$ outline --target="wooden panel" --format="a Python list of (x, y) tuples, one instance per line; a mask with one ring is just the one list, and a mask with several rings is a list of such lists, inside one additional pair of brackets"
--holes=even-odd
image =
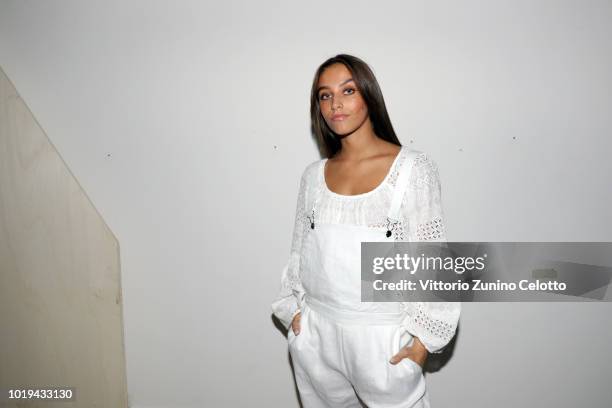
[[(0, 387), (69, 386), (76, 388), (76, 402), (51, 404), (58, 407), (127, 407), (127, 394), (124, 351), (119, 251), (118, 242), (90, 201), (5, 74), (0, 71)], [(49, 406), (49, 401), (26, 406)]]

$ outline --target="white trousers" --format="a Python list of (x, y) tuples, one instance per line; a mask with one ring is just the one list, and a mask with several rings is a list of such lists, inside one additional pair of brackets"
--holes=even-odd
[(342, 407), (346, 408), (363, 407), (359, 399), (369, 408), (429, 408), (429, 400), (424, 377), (420, 365), (406, 357), (394, 366), (389, 361), (404, 345), (412, 343), (412, 336), (398, 325), (398, 314), (372, 314), (341, 311), (311, 298), (305, 300), (301, 318), (301, 330), (297, 336), (290, 327), (288, 337), (289, 350), (292, 358), (297, 385), (304, 408)]

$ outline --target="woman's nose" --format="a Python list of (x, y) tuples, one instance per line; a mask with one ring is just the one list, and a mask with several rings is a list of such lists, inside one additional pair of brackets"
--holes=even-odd
[(342, 101), (340, 97), (336, 96), (334, 96), (333, 98), (332, 96), (331, 107), (333, 111), (342, 108)]

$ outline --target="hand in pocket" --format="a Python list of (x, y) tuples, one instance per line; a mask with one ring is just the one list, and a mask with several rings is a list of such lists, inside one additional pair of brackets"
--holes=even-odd
[(299, 335), (301, 327), (301, 312), (298, 312), (294, 317), (292, 321), (290, 330), (293, 330), (293, 332), (295, 335)]
[(402, 359), (407, 358), (421, 367), (422, 369), (428, 356), (428, 352), (427, 350), (417, 337), (414, 337), (413, 345), (409, 346), (408, 345), (404, 346), (391, 358), (390, 363), (395, 365), (399, 363)]

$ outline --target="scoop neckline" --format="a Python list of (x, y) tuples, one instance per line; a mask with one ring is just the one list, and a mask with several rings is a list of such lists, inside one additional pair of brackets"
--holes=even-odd
[(404, 151), (404, 146), (400, 146), (400, 150), (394, 159), (387, 173), (382, 181), (373, 189), (367, 192), (358, 194), (350, 195), (340, 194), (333, 191), (329, 188), (325, 179), (325, 165), (329, 159), (327, 158), (323, 159), (320, 168), (320, 177), (323, 185), (323, 189), (329, 194), (335, 197), (346, 199), (356, 199), (365, 197), (375, 193), (383, 187), (387, 182), (394, 170), (401, 156)]

